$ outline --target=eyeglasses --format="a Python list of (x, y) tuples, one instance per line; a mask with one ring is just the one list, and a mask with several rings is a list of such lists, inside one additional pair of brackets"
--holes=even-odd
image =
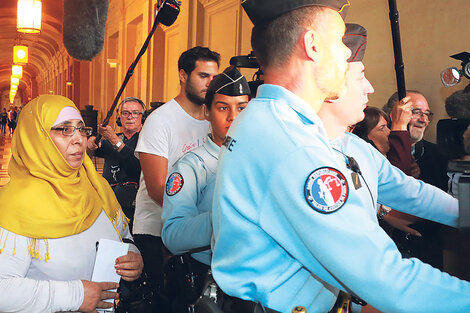
[(429, 112), (431, 111), (426, 111), (424, 112), (420, 109), (412, 109), (412, 115), (419, 118), (425, 115), (429, 122), (430, 121), (431, 121), (434, 114), (435, 113)]
[(76, 130), (78, 129), (81, 135), (84, 136), (91, 136), (92, 132), (92, 128), (90, 127), (80, 126), (82, 127), (68, 126), (64, 126), (60, 127), (51, 128), (52, 131), (53, 130), (61, 131), (63, 136), (72, 136), (74, 135)]
[(133, 118), (136, 118), (143, 114), (142, 112), (136, 111), (131, 111), (133, 112), (127, 111), (123, 111), (122, 110), (121, 115), (125, 118), (129, 117), (129, 115), (132, 115)]

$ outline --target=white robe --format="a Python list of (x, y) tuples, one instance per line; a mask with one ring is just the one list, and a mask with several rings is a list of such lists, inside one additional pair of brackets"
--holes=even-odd
[[(100, 215), (91, 227), (79, 234), (57, 239), (48, 239), (50, 259), (46, 262), (43, 258), (46, 254), (46, 240), (39, 240), (39, 249), (42, 259), (32, 258), (28, 250), (28, 238), (8, 231), (0, 227), (1, 243), (0, 249), (5, 248), (0, 255), (0, 312), (22, 312), (27, 313), (77, 311), (84, 299), (84, 289), (81, 280), (91, 280), (96, 252), (96, 243), (99, 239), (104, 238), (115, 240), (120, 240), (116, 230), (103, 210)], [(123, 238), (131, 238), (128, 227), (123, 228), (122, 216), (119, 216), (118, 223), (120, 233)], [(135, 247), (130, 247), (130, 251), (139, 252)]]

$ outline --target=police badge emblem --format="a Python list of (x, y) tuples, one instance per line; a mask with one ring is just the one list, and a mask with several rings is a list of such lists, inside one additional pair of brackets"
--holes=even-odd
[(168, 178), (166, 185), (166, 192), (168, 196), (172, 196), (176, 194), (180, 191), (183, 186), (184, 182), (183, 178), (180, 173), (174, 172)]
[(311, 172), (305, 183), (304, 192), (305, 197), (309, 205), (318, 212), (326, 214), (335, 212), (341, 208), (347, 199), (349, 190), (347, 181), (342, 173), (333, 168), (323, 167)]

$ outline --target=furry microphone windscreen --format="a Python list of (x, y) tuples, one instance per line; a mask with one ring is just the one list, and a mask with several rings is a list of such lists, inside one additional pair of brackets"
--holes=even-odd
[(100, 53), (103, 47), (106, 22), (108, 10), (108, 0), (64, 0), (63, 42), (70, 56), (79, 60), (86, 60), (91, 61), (96, 55)]
[(456, 91), (448, 97), (445, 101), (445, 106), (446, 112), (451, 118), (462, 119), (470, 119), (470, 82), (465, 89)]

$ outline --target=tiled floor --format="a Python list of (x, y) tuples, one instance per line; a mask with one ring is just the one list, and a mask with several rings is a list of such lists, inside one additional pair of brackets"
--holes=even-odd
[[(11, 138), (7, 130), (7, 134), (0, 134), (0, 188), (9, 182), (10, 178), (8, 174), (8, 164), (11, 157)], [(99, 173), (102, 173), (104, 161), (102, 158), (97, 158), (93, 157), (92, 159)]]

